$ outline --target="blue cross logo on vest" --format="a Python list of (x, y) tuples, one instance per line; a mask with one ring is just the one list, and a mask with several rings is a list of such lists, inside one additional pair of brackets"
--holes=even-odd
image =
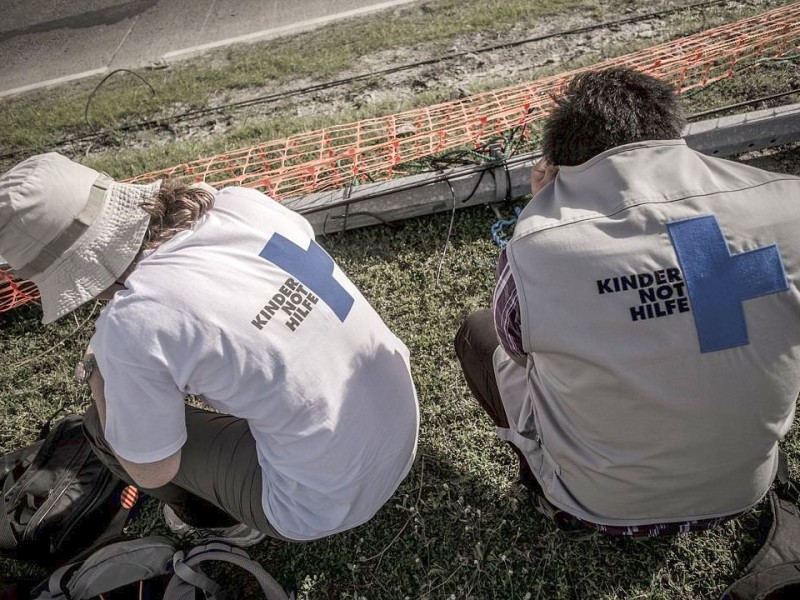
[(750, 344), (743, 307), (743, 301), (788, 290), (789, 286), (779, 248), (775, 244), (732, 255), (715, 217), (710, 215), (668, 223), (667, 227), (681, 267), (691, 305), (702, 354)]
[(269, 240), (259, 254), (263, 258), (287, 272), (307, 287), (332, 309), (340, 321), (344, 322), (354, 303), (354, 299), (333, 276), (334, 263), (330, 256), (312, 239), (307, 251), (276, 232)]

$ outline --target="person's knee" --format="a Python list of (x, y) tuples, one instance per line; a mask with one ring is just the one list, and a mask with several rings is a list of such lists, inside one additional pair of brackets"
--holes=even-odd
[(456, 354), (463, 363), (465, 358), (476, 353), (476, 346), (482, 346), (487, 345), (487, 341), (482, 339), (489, 336), (492, 342), (489, 346), (493, 349), (497, 345), (492, 312), (486, 308), (478, 311), (471, 313), (465, 318), (455, 336), (454, 341)]
[(468, 337), (468, 321), (472, 315), (469, 315), (461, 324), (454, 338), (454, 347), (457, 357), (463, 361), (465, 350), (468, 345), (466, 341)]

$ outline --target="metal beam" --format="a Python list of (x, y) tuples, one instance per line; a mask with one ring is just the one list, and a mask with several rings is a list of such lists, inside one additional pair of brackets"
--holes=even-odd
[[(317, 233), (329, 233), (394, 221), (483, 204), (491, 204), (530, 194), (530, 169), (540, 153), (514, 156), (505, 162), (455, 168), (439, 172), (431, 172), (388, 181), (345, 188), (283, 200), (284, 205), (306, 216)], [(689, 147), (706, 154), (722, 157), (794, 142), (800, 140), (800, 103), (782, 107), (712, 119), (690, 124), (683, 133)]]
[(723, 157), (790, 143), (800, 140), (800, 103), (779, 107), (702, 121), (690, 124), (684, 131), (684, 137), (691, 148), (708, 155)]
[(494, 166), (490, 165), (471, 166), (421, 174), (383, 182), (334, 190), (286, 200), (282, 204), (304, 215), (311, 223), (317, 233), (328, 233), (399, 220), (483, 204), (496, 203), (530, 193), (530, 169), (538, 153), (513, 158), (508, 161)]

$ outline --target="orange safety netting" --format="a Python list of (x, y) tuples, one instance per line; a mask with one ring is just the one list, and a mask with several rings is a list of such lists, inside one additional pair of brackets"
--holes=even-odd
[[(402, 173), (402, 164), (455, 148), (480, 146), (486, 140), (518, 127), (525, 127), (547, 115), (560, 88), (579, 72), (614, 66), (627, 66), (671, 82), (682, 93), (731, 76), (764, 60), (779, 58), (800, 49), (800, 2), (745, 19), (576, 70), (495, 91), (383, 117), (330, 127), (221, 154), (134, 177), (129, 182), (142, 183), (165, 177), (188, 181), (207, 181), (218, 187), (236, 185), (258, 188), (278, 199), (303, 195), (365, 181), (391, 178)], [(33, 293), (0, 269), (0, 312), (30, 300)]]
[(258, 188), (278, 199), (304, 195), (361, 181), (391, 178), (400, 164), (454, 148), (477, 145), (489, 138), (516, 127), (523, 127), (543, 117), (553, 104), (553, 95), (577, 72), (613, 66), (628, 66), (672, 82), (681, 93), (730, 76), (762, 59), (780, 57), (800, 45), (800, 2), (750, 18), (576, 70), (491, 92), (395, 114), (322, 129), (252, 146), (135, 177), (130, 182), (145, 182), (168, 176), (186, 180), (205, 180), (218, 186), (239, 185)]
[(39, 296), (38, 290), (32, 282), (17, 279), (10, 273), (0, 267), (0, 313), (4, 312), (38, 298)]

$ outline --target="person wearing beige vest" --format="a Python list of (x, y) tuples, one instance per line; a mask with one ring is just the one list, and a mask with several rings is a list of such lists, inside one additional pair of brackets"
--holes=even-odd
[(748, 510), (763, 498), (776, 474), (779, 442), (792, 425), (800, 384), (800, 237), (800, 179), (701, 154), (680, 139), (684, 120), (672, 87), (631, 69), (615, 69), (582, 73), (573, 79), (545, 123), (543, 157), (532, 173), (533, 198), (520, 214), (513, 237), (500, 256), (493, 308), (470, 315), (456, 336), (456, 348), (470, 388), (495, 422), (499, 438), (511, 443), (520, 458), (522, 480), (531, 490), (536, 507), (568, 530), (591, 528), (615, 534), (649, 536), (710, 528)]

